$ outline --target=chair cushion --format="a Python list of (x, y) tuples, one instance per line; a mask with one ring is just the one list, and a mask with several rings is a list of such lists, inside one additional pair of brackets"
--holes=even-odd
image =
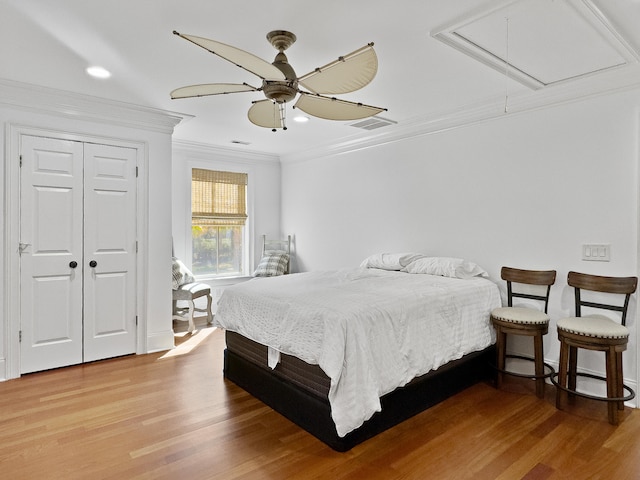
[(491, 316), (495, 319), (501, 321), (522, 324), (545, 324), (549, 322), (550, 318), (548, 315), (541, 311), (529, 308), (519, 307), (502, 307), (494, 309), (491, 313)]
[(574, 317), (569, 317), (558, 320), (557, 325), (558, 330), (562, 330), (570, 333), (598, 338), (625, 338), (629, 336), (629, 330), (624, 326), (603, 315), (590, 315), (592, 316)]
[(210, 293), (210, 286), (207, 284), (194, 282), (180, 285), (177, 289), (173, 290), (173, 300), (189, 300), (193, 298), (197, 298), (201, 296), (206, 295)]

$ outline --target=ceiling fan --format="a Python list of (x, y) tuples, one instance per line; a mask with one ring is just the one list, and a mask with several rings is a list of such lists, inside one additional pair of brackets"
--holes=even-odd
[[(171, 92), (171, 98), (175, 99), (244, 92), (262, 91), (267, 99), (254, 101), (248, 112), (248, 119), (256, 125), (267, 128), (287, 130), (285, 105), (298, 97), (294, 107), (312, 116), (330, 120), (344, 121), (361, 119), (378, 114), (386, 109), (338, 99), (327, 95), (348, 93), (359, 89), (370, 83), (376, 74), (378, 64), (376, 54), (371, 43), (322, 67), (317, 68), (298, 78), (284, 53), (297, 39), (293, 33), (282, 30), (277, 30), (267, 33), (267, 40), (279, 51), (272, 64), (250, 53), (235, 47), (206, 38), (174, 32), (173, 33), (246, 70), (262, 79), (262, 84), (259, 88), (247, 84), (221, 83), (201, 84), (182, 87)], [(298, 86), (302, 86), (309, 91), (301, 90)]]

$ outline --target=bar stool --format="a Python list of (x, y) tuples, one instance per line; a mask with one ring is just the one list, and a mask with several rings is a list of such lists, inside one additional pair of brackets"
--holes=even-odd
[[(561, 409), (564, 397), (568, 394), (570, 398), (576, 395), (591, 399), (608, 402), (608, 420), (611, 425), (619, 424), (619, 411), (624, 410), (624, 402), (635, 398), (635, 392), (623, 383), (623, 370), (622, 353), (627, 347), (629, 331), (625, 325), (630, 295), (635, 292), (637, 285), (637, 277), (606, 277), (573, 272), (568, 272), (568, 284), (574, 288), (576, 316), (561, 319), (557, 323), (558, 338), (561, 344), (558, 373), (550, 377), (556, 388), (556, 408)], [(577, 357), (579, 348), (590, 350), (605, 352), (606, 364), (606, 377), (585, 373), (577, 372)], [(606, 397), (577, 392), (577, 376), (594, 378), (606, 382), (607, 390)], [(624, 301), (622, 305), (584, 300), (580, 293), (584, 290), (609, 294), (608, 298), (624, 296)], [(582, 306), (619, 312), (621, 317), (620, 323), (606, 316), (596, 314), (582, 317)], [(626, 389), (628, 396), (623, 396)]]
[[(555, 282), (556, 274), (555, 270), (538, 271), (534, 270), (525, 270), (508, 267), (501, 267), (501, 278), (507, 282), (507, 292), (508, 306), (494, 309), (490, 317), (497, 334), (496, 368), (497, 372), (496, 387), (501, 388), (504, 374), (536, 379), (536, 395), (540, 398), (544, 398), (545, 379), (551, 376), (555, 372), (553, 368), (544, 362), (543, 337), (547, 332), (550, 319), (547, 313), (550, 289)], [(534, 341), (534, 358), (517, 355), (506, 355), (507, 334), (515, 335), (532, 336)], [(517, 358), (534, 362), (534, 375), (520, 373), (506, 370), (506, 358)], [(544, 302), (544, 312), (529, 307), (513, 307), (513, 297), (531, 299)], [(547, 287), (544, 295), (520, 292), (513, 292), (512, 283)]]

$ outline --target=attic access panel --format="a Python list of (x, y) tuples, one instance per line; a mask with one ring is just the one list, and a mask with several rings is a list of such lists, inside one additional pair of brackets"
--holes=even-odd
[(536, 89), (616, 68), (637, 61), (637, 55), (591, 0), (510, 0), (492, 9), (471, 14), (453, 24), (436, 32), (432, 36), (531, 88)]

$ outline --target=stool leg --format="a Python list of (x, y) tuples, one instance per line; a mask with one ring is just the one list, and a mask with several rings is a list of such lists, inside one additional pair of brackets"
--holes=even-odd
[[(577, 362), (578, 348), (574, 346), (569, 346), (568, 374), (568, 389), (575, 391), (577, 388)], [(575, 401), (575, 395), (572, 393), (568, 393), (568, 398), (570, 402)]]
[(500, 388), (502, 386), (503, 378), (503, 372), (502, 372), (505, 368), (506, 344), (506, 333), (503, 332), (500, 327), (497, 328), (496, 355), (496, 364), (498, 369), (496, 377), (496, 388)]
[[(622, 352), (616, 352), (616, 367), (617, 374), (616, 372), (617, 382), (617, 397), (621, 399), (624, 395), (623, 383), (624, 381), (623, 373)], [(618, 401), (618, 410), (624, 410), (624, 401)]]
[[(567, 381), (568, 357), (568, 351), (569, 347), (564, 341), (560, 340), (560, 354), (558, 372), (558, 382), (559, 386), (566, 387)], [(565, 392), (560, 388), (556, 388), (556, 408), (562, 409), (562, 401)]]
[(539, 333), (534, 336), (534, 351), (535, 371), (535, 375), (540, 378), (536, 378), (536, 395), (540, 398), (544, 398), (545, 379), (540, 377), (544, 374), (544, 363), (543, 342), (542, 335), (543, 334)]
[[(616, 358), (616, 354), (612, 346), (606, 353), (606, 373), (607, 395), (608, 398), (615, 398), (617, 395), (618, 386)], [(608, 402), (608, 419), (610, 424), (614, 425), (618, 424), (618, 402), (612, 402)]]

